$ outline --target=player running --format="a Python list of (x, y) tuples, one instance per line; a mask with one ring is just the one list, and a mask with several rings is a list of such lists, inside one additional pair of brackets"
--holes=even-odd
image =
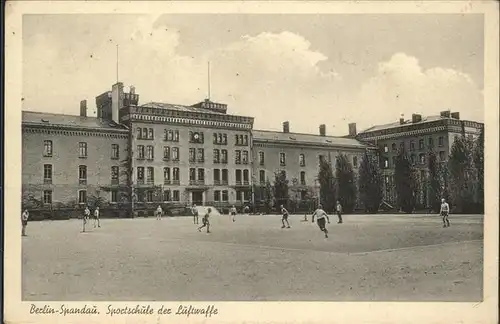
[(193, 205), (192, 209), (193, 217), (194, 224), (199, 224), (199, 213), (197, 208), (196, 205)]
[(207, 227), (207, 233), (210, 233), (210, 229), (209, 231), (210, 225), (209, 220), (209, 216), (211, 212), (211, 208), (209, 208), (208, 207), (207, 212), (204, 216), (202, 220), (203, 225), (199, 227), (198, 226), (198, 231), (201, 232), (201, 230), (203, 227)]
[(156, 210), (156, 218), (157, 220), (161, 220), (162, 218), (163, 211), (160, 205), (159, 205)]
[(338, 224), (339, 224), (343, 223), (342, 218), (342, 204), (341, 206), (340, 201), (337, 200), (336, 209), (337, 214), (338, 218)]
[(328, 231), (326, 228), (325, 219), (325, 217), (328, 222), (329, 225), (330, 223), (330, 221), (328, 216), (324, 210), (323, 211), (321, 203), (318, 207), (318, 209), (313, 213), (312, 218), (312, 222), (314, 222), (315, 215), (317, 218), (317, 223), (321, 231), (323, 231), (325, 234), (325, 238), (328, 238)]
[(83, 221), (83, 231), (81, 232), (85, 232), (85, 228), (87, 221), (90, 217), (90, 210), (87, 205), (84, 210)]
[(232, 221), (235, 222), (235, 218), (237, 213), (237, 211), (234, 205), (233, 205), (231, 209), (230, 208), (230, 212), (232, 219)]
[(100, 224), (100, 216), (99, 218), (100, 214), (99, 207), (97, 206), (94, 212), (94, 221), (93, 225), (95, 229), (96, 228), (96, 224), (99, 228), (101, 227)]
[(449, 213), (449, 204), (445, 201), (444, 197), (441, 201), (440, 215), (442, 216), (443, 222), (443, 228), (448, 227), (450, 226), (449, 217), (448, 219)]
[(281, 208), (282, 218), (282, 228), (285, 228), (285, 221), (287, 224), (286, 228), (290, 228), (290, 223), (289, 225), (288, 218), (289, 214), (287, 210), (285, 209), (283, 205), (281, 205), (280, 208)]
[(25, 209), (21, 216), (22, 228), (22, 236), (27, 236), (26, 233), (26, 229), (28, 222), (29, 217), (29, 213), (27, 209)]

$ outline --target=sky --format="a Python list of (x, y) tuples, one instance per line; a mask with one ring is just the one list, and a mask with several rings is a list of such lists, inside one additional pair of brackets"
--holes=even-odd
[(400, 117), (411, 118), (412, 113), (435, 115), (444, 110), (459, 111), (462, 119), (484, 121), (483, 93), (484, 83), (484, 43), (483, 16), (471, 14), (282, 14), (182, 14), (148, 15), (61, 14), (57, 15), (23, 15), (23, 110), (79, 115), (79, 102), (84, 99), (88, 101), (89, 115), (95, 115), (95, 97), (111, 88), (118, 78), (126, 87), (135, 86), (141, 104), (153, 101), (187, 105), (192, 105), (208, 97), (208, 61), (210, 65), (211, 101), (228, 104), (228, 113), (255, 117), (254, 129), (282, 130), (282, 121), (289, 121), (291, 132), (318, 133), (318, 124), (326, 124), (328, 135), (344, 135), (348, 133), (348, 123), (357, 123), (358, 132), (373, 125), (397, 121)]

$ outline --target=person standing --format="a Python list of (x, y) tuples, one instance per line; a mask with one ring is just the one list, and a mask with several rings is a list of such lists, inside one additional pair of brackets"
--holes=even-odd
[(312, 218), (312, 222), (314, 222), (315, 215), (317, 218), (317, 223), (321, 231), (323, 231), (325, 234), (325, 238), (328, 238), (328, 230), (326, 229), (325, 218), (328, 222), (329, 225), (330, 223), (330, 221), (328, 216), (324, 210), (322, 209), (322, 205), (319, 205), (317, 210), (313, 213)]
[(449, 218), (449, 204), (444, 200), (446, 199), (442, 198), (441, 201), (440, 215), (442, 216), (443, 224), (443, 228), (451, 226), (450, 225)]
[(162, 215), (163, 211), (160, 205), (157, 207), (156, 214), (156, 218), (157, 220), (161, 220), (162, 219)]
[(90, 210), (88, 206), (86, 206), (84, 210), (83, 221), (83, 231), (81, 232), (85, 232), (85, 229), (87, 221), (90, 217)]
[(21, 216), (22, 228), (22, 236), (27, 236), (26, 233), (26, 229), (28, 222), (29, 217), (29, 213), (27, 209), (25, 209), (22, 214)]
[(201, 232), (201, 229), (205, 227), (207, 227), (207, 233), (210, 233), (210, 226), (209, 217), (211, 212), (211, 208), (209, 208), (208, 207), (207, 212), (204, 216), (202, 220), (202, 226), (198, 227), (198, 231)]
[(283, 205), (281, 205), (280, 208), (281, 208), (282, 218), (282, 228), (285, 228), (285, 221), (287, 225), (286, 227), (289, 228), (290, 228), (290, 225), (288, 221), (289, 214), (287, 210), (285, 209)]
[(234, 205), (233, 205), (231, 209), (230, 208), (230, 213), (232, 217), (232, 221), (235, 222), (235, 219), (237, 211)]
[(100, 224), (100, 214), (99, 207), (97, 206), (94, 212), (94, 228), (96, 228), (96, 224), (99, 228), (101, 227)]
[(342, 216), (342, 206), (339, 200), (337, 200), (336, 206), (336, 210), (338, 218), (338, 222), (339, 224), (343, 223)]
[(199, 224), (199, 213), (197, 208), (196, 205), (193, 205), (192, 209), (193, 217), (194, 224)]

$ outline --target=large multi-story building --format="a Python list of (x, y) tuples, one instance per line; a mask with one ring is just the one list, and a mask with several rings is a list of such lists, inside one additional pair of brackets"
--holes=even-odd
[[(252, 196), (254, 185), (258, 187), (269, 181), (273, 184), (275, 172), (285, 172), (289, 181), (290, 197), (299, 200), (318, 195), (319, 187), (317, 180), (320, 159), (325, 158), (333, 164), (340, 153), (347, 156), (356, 174), (364, 152), (378, 148), (383, 167), (386, 200), (391, 202), (395, 199), (393, 169), (397, 148), (404, 146), (425, 177), (425, 160), (428, 147), (433, 146), (440, 160), (446, 160), (455, 136), (462, 133), (472, 136), (479, 135), (482, 124), (470, 121), (461, 121), (457, 113), (442, 112), (440, 116), (423, 118), (414, 114), (411, 121), (401, 120), (397, 123), (375, 126), (356, 134), (356, 124), (349, 124), (349, 134), (343, 137), (327, 136), (325, 125), (320, 125), (318, 135), (290, 132), (290, 122), (284, 122), (282, 132), (253, 129), (254, 118), (228, 114), (226, 105), (206, 100), (190, 106), (154, 102), (139, 105), (139, 96), (133, 87), (125, 93), (122, 83), (117, 83), (108, 91), (96, 97), (97, 117), (88, 117), (86, 101), (81, 102), (79, 116), (31, 112), (23, 111), (23, 155), (22, 162), (23, 202), (38, 201), (43, 205), (86, 205), (89, 197), (98, 197), (108, 204), (118, 204), (123, 200), (124, 192), (132, 192), (137, 209), (162, 202), (183, 206), (208, 204), (223, 207), (234, 205), (240, 206), (261, 198)], [(421, 201), (425, 205), (426, 194), (423, 186)]]
[(472, 121), (461, 120), (459, 112), (442, 111), (440, 115), (425, 117), (419, 114), (413, 114), (411, 120), (406, 120), (402, 118), (397, 122), (371, 127), (356, 135), (357, 139), (375, 144), (378, 148), (384, 179), (384, 194), (385, 200), (391, 203), (395, 203), (396, 199), (394, 172), (397, 154), (401, 148), (409, 155), (410, 161), (418, 171), (419, 176), (421, 180), (418, 201), (422, 207), (428, 207), (429, 201), (425, 181), (428, 175), (427, 160), (427, 155), (430, 149), (434, 151), (439, 162), (447, 161), (454, 140), (459, 136), (463, 135), (476, 139), (480, 133), (484, 124)]

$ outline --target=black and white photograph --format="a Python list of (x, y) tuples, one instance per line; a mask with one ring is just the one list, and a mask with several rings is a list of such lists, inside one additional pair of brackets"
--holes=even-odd
[[(192, 320), (201, 321), (222, 311), (215, 303), (230, 302), (457, 302), (479, 305), (485, 301), (486, 280), (495, 280), (497, 265), (489, 263), (490, 279), (485, 278), (485, 247), (487, 234), (498, 242), (498, 228), (488, 228), (488, 222), (498, 227), (498, 203), (487, 196), (498, 192), (498, 183), (491, 185), (498, 171), (498, 138), (489, 139), (487, 134), (498, 133), (498, 114), (498, 103), (488, 106), (485, 92), (499, 94), (487, 81), (487, 17), (481, 12), (392, 13), (376, 12), (258, 12), (254, 10), (190, 12), (172, 10), (87, 12), (55, 11), (46, 11), (21, 14), (16, 31), (19, 45), (17, 108), (5, 106), (6, 111), (18, 109), (10, 129), (17, 138), (17, 185), (7, 189), (11, 200), (9, 236), (19, 243), (19, 298), (33, 314), (60, 313), (69, 321), (76, 314), (91, 314), (101, 302), (120, 304), (102, 307), (98, 314), (134, 314), (132, 308), (144, 303), (169, 302), (178, 314), (205, 314)], [(78, 308), (46, 306), (53, 303), (78, 303)]]

